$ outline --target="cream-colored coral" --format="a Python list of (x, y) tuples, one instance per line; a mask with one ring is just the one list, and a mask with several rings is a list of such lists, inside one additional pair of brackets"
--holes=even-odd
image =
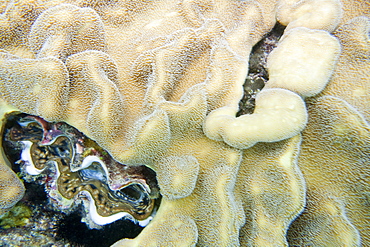
[[(341, 244), (345, 246), (355, 246), (359, 244), (361, 238), (365, 246), (369, 243), (369, 234), (367, 229), (370, 223), (369, 198), (369, 168), (370, 126), (358, 112), (344, 100), (331, 96), (323, 96), (309, 102), (309, 113), (311, 117), (307, 127), (303, 132), (303, 139), (298, 163), (306, 181), (308, 206), (303, 215), (299, 217), (297, 221), (292, 224), (290, 235), (293, 245), (309, 239), (322, 246)], [(309, 222), (316, 222), (319, 234), (313, 233)]]
[[(279, 20), (283, 24), (288, 25), (278, 46), (268, 58), (269, 81), (262, 92), (269, 88), (283, 88), (294, 91), (304, 97), (313, 96), (319, 93), (326, 85), (332, 73), (340, 51), (340, 46), (337, 40), (327, 32), (320, 30), (313, 30), (308, 28), (332, 30), (337, 26), (341, 15), (341, 7), (339, 1), (304, 1), (300, 3), (280, 1), (277, 6), (278, 21), (280, 16), (286, 20)], [(300, 107), (304, 101), (296, 99), (294, 104), (288, 100), (295, 97), (280, 94), (283, 99), (279, 101), (285, 103), (275, 103), (276, 108), (266, 108), (258, 106), (264, 101), (256, 99), (256, 108), (254, 114), (247, 116), (236, 117), (238, 103), (234, 101), (223, 101), (226, 105), (215, 110), (208, 115), (204, 125), (204, 133), (212, 140), (223, 140), (233, 147), (245, 149), (260, 141), (273, 142), (292, 137), (302, 131), (306, 122), (305, 110)], [(266, 128), (275, 134), (266, 131), (267, 139), (261, 132), (257, 130), (257, 126), (264, 128), (260, 123), (272, 122), (276, 123), (274, 128)], [(290, 121), (280, 115), (280, 108), (287, 108), (287, 102), (291, 104)], [(322, 11), (331, 13), (326, 15), (327, 19), (321, 18)], [(239, 76), (233, 80), (236, 85), (241, 80)], [(274, 119), (270, 118), (268, 122), (266, 116), (274, 115)], [(244, 76), (235, 71), (234, 75)], [(297, 12), (292, 16), (289, 11)], [(239, 96), (236, 92), (241, 92), (236, 89), (235, 96)], [(236, 68), (242, 68), (241, 64)], [(241, 99), (237, 97), (233, 99)]]
[[(361, 10), (351, 10), (349, 2), (333, 0), (279, 1), (202, 1), (198, 0), (174, 1), (43, 1), (38, 5), (33, 1), (8, 1), (0, 20), (0, 30), (9, 36), (0, 41), (0, 97), (21, 111), (40, 116), (51, 121), (64, 121), (79, 129), (108, 151), (118, 161), (131, 165), (144, 164), (155, 170), (163, 197), (159, 208), (152, 221), (135, 239), (118, 241), (115, 246), (271, 246), (303, 245), (328, 246), (333, 244), (351, 246), (369, 244), (369, 171), (366, 166), (369, 162), (368, 84), (369, 80), (369, 5), (357, 0), (352, 6), (366, 6)], [(243, 94), (243, 84), (248, 74), (248, 62), (253, 46), (272, 29), (277, 20), (288, 26), (281, 41), (268, 59), (270, 80), (257, 96), (255, 113), (236, 117)], [(353, 19), (345, 24), (351, 16), (368, 15)]]
[(343, 14), (341, 1), (337, 0), (301, 0), (303, 1), (295, 0), (280, 0), (277, 6), (277, 21), (278, 21), (285, 26), (287, 26), (287, 30), (297, 27), (307, 27), (305, 28), (324, 30), (331, 32), (336, 28), (341, 20)]
[(334, 34), (338, 37), (341, 42), (342, 50), (342, 54), (339, 59), (336, 69), (330, 84), (325, 89), (323, 92), (324, 95), (329, 95), (338, 97), (343, 99), (356, 108), (367, 121), (370, 122), (370, 109), (368, 105), (370, 101), (370, 65), (369, 61), (370, 57), (370, 41), (369, 37), (370, 27), (369, 19), (363, 16), (353, 19), (336, 30)]
[(287, 246), (286, 232), (290, 224), (303, 210), (305, 206), (305, 180), (298, 166), (298, 158), (300, 150), (301, 140), (300, 134), (290, 139), (284, 141), (272, 143), (260, 143), (253, 147), (243, 151), (243, 159), (238, 173), (236, 193), (242, 198), (243, 204), (247, 219), (247, 223), (241, 228), (240, 237), (241, 242), (248, 246)]
[[(369, 59), (370, 40), (369, 31), (370, 19), (365, 17), (358, 17), (341, 26), (334, 34), (339, 38), (343, 51), (332, 79), (327, 87), (319, 96), (308, 101), (308, 110), (310, 117), (307, 127), (303, 132), (303, 139), (300, 156), (298, 162), (306, 180), (307, 186), (307, 207), (303, 214), (292, 225), (288, 233), (288, 237), (293, 244), (300, 244), (310, 240), (318, 245), (325, 246), (341, 244), (347, 246), (369, 245), (370, 241), (370, 235), (368, 229), (370, 223), (369, 206), (369, 171), (370, 130), (368, 110), (369, 100), (369, 92), (370, 74)], [(318, 222), (314, 225), (320, 225), (313, 233), (311, 222)]]
[[(23, 197), (25, 192), (25, 188), (23, 184), (19, 179), (16, 174), (12, 171), (10, 162), (7, 159), (3, 149), (1, 149), (0, 152), (0, 211), (0, 215), (5, 213), (9, 210)], [(0, 131), (1, 135), (3, 133), (4, 123), (6, 115), (16, 111), (16, 109), (10, 105), (6, 103), (0, 98), (0, 125), (1, 123)], [(0, 140), (0, 144), (2, 147), (2, 137)]]
[(36, 20), (32, 25), (28, 38), (29, 48), (35, 53), (37, 58), (42, 58), (50, 56), (53, 56), (63, 60), (67, 57), (73, 54), (87, 50), (91, 50), (105, 51), (105, 45), (104, 26), (98, 14), (92, 8), (80, 8), (74, 5), (62, 4), (48, 9), (40, 14)]
[(273, 142), (285, 139), (297, 134), (304, 128), (307, 121), (306, 109), (303, 101), (300, 96), (288, 90), (279, 88), (262, 90), (256, 97), (256, 106), (253, 114), (240, 116), (236, 118), (231, 116), (234, 114), (231, 108), (224, 107), (210, 113), (207, 117), (204, 130), (206, 135), (210, 138), (216, 140), (223, 140), (228, 144), (236, 148), (245, 149), (250, 147), (259, 142)]
[(303, 97), (308, 97), (316, 95), (324, 89), (332, 74), (340, 52), (340, 45), (336, 38), (324, 31), (318, 30), (313, 30), (303, 27), (297, 27), (284, 33), (279, 43), (277, 48), (272, 51), (268, 58), (267, 65), (269, 76), (269, 80), (265, 88), (283, 88), (291, 90), (299, 94)]
[(23, 184), (12, 170), (5, 164), (1, 164), (0, 167), (1, 176), (0, 177), (0, 181), (2, 181), (0, 184), (0, 194), (1, 198), (0, 205), (0, 214), (2, 214), (8, 211), (9, 210), (23, 197), (25, 189)]
[(0, 87), (2, 98), (6, 100), (9, 104), (21, 106), (23, 112), (31, 112), (36, 115), (44, 116), (45, 119), (52, 121), (62, 118), (66, 111), (66, 105), (68, 101), (69, 86), (68, 77), (68, 73), (63, 63), (59, 60), (53, 57), (49, 57), (40, 59), (24, 59), (16, 57), (4, 52), (0, 52), (0, 61), (1, 65), (0, 70), (1, 76), (0, 80), (1, 82)]
[(160, 189), (161, 187), (161, 194), (165, 197), (172, 199), (177, 199), (189, 196), (195, 188), (199, 170), (199, 164), (196, 158), (192, 156), (170, 156), (159, 162), (159, 166), (157, 169), (157, 173)]

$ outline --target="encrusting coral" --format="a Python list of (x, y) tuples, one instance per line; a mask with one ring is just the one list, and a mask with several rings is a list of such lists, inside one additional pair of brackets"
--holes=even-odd
[[(341, 42), (343, 51), (340, 57), (332, 79), (329, 84), (319, 96), (308, 101), (308, 110), (310, 117), (307, 127), (302, 133), (303, 141), (298, 162), (307, 184), (307, 207), (303, 214), (292, 225), (288, 235), (294, 245), (304, 242), (300, 239), (307, 239), (322, 246), (337, 245), (354, 246), (361, 245), (365, 246), (369, 244), (370, 240), (368, 229), (370, 222), (369, 199), (369, 169), (370, 131), (368, 110), (369, 100), (370, 68), (369, 58), (370, 52), (369, 26), (370, 22), (368, 18), (358, 16), (336, 30), (334, 34)], [(318, 222), (320, 226), (313, 231), (309, 222)]]
[(332, 82), (325, 89), (322, 94), (327, 95), (335, 96), (345, 100), (359, 111), (368, 123), (370, 120), (370, 110), (367, 104), (370, 100), (369, 87), (370, 69), (370, 65), (369, 61), (370, 57), (370, 41), (368, 35), (370, 28), (370, 24), (367, 17), (362, 16), (360, 17), (354, 18), (344, 25), (343, 25), (335, 31), (335, 35), (341, 40), (342, 50), (342, 54), (339, 59), (335, 72), (331, 80)]
[[(94, 141), (120, 163), (130, 166), (146, 165), (156, 172), (162, 200), (151, 221), (135, 239), (121, 239), (114, 246), (319, 246), (365, 246), (370, 244), (369, 215), (370, 156), (369, 97), (370, 70), (369, 3), (362, 1), (316, 0), (292, 1), (205, 1), (196, 0), (172, 1), (40, 1), (19, 0), (1, 4), (0, 32), (0, 93), (2, 114), (18, 111), (40, 117), (50, 122), (64, 122), (74, 127)], [(287, 27), (276, 47), (267, 58), (268, 81), (263, 89), (256, 95), (254, 113), (237, 116), (243, 93), (243, 85), (248, 75), (249, 57), (254, 47), (278, 22)], [(0, 177), (0, 192), (11, 196), (0, 201), (1, 210), (8, 209), (21, 198), (24, 190), (20, 181), (6, 164), (6, 158), (2, 153), (0, 168), (15, 182), (9, 183), (7, 178)]]
[(0, 187), (1, 202), (0, 205), (0, 213), (4, 213), (11, 209), (23, 196), (24, 192), (24, 187), (22, 183), (16, 175), (6, 164), (2, 163), (0, 167), (1, 175), (1, 181), (3, 181)]
[[(0, 213), (1, 215), (5, 213), (11, 209), (23, 196), (25, 191), (25, 188), (23, 184), (17, 176), (11, 169), (11, 165), (6, 157), (3, 148), (0, 151), (0, 199), (1, 197), (0, 204)], [(15, 111), (16, 109), (6, 103), (0, 98), (0, 122), (1, 124), (0, 133), (3, 133), (5, 117), (8, 113)], [(0, 141), (2, 147), (2, 138)]]

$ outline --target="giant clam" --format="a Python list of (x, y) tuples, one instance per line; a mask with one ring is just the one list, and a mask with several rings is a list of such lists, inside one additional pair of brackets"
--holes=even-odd
[(149, 223), (156, 208), (155, 200), (159, 198), (159, 191), (154, 171), (145, 166), (130, 166), (119, 163), (93, 141), (74, 128), (65, 123), (60, 122), (54, 123), (46, 121), (39, 117), (13, 111), (5, 114), (3, 119), (2, 138), (3, 148), (7, 158), (13, 166), (17, 164), (21, 167), (21, 177), (28, 182), (37, 181), (44, 184), (51, 200), (59, 209), (67, 212), (81, 202), (85, 204), (86, 215), (83, 220), (92, 228), (111, 223), (122, 218), (127, 218), (144, 226)]

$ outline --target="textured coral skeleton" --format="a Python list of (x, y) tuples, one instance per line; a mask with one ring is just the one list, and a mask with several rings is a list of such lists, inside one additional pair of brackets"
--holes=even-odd
[[(45, 1), (19, 0), (0, 2), (0, 106), (2, 133), (9, 114), (21, 112), (39, 117), (51, 123), (63, 122), (75, 128), (94, 141), (121, 165), (134, 166), (145, 165), (155, 171), (162, 200), (151, 221), (136, 238), (119, 240), (115, 246), (370, 246), (370, 107), (370, 4), (367, 0), (238, 1), (231, 0), (135, 1)], [(286, 27), (276, 47), (267, 57), (268, 82), (256, 96), (254, 113), (237, 116), (244, 92), (243, 85), (248, 75), (249, 59), (253, 46), (272, 30), (277, 22)], [(3, 149), (0, 151), (0, 214), (8, 211), (24, 194), (23, 184), (14, 173)], [(99, 172), (103, 167), (88, 172)], [(95, 199), (89, 198), (90, 206)]]

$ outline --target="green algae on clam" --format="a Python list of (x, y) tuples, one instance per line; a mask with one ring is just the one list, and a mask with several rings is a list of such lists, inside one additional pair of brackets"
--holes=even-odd
[(0, 216), (0, 228), (7, 229), (7, 228), (23, 226), (27, 224), (32, 214), (32, 210), (27, 206), (21, 203), (17, 203), (11, 210)]

